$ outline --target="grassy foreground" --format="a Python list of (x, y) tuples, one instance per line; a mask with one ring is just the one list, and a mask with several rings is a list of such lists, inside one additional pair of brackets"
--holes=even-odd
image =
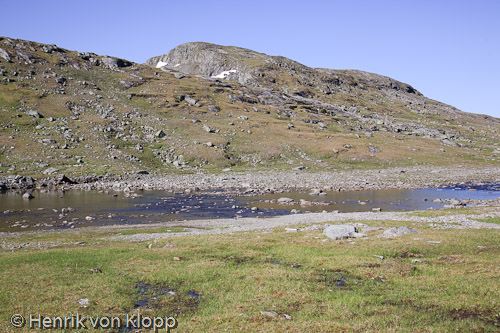
[[(306, 332), (335, 331), (500, 331), (500, 230), (434, 230), (424, 225), (394, 222), (366, 222), (371, 226), (413, 226), (422, 232), (389, 240), (375, 237), (382, 231), (372, 231), (366, 239), (323, 241), (324, 237), (319, 230), (286, 233), (283, 227), (267, 232), (238, 233), (230, 235), (188, 236), (141, 243), (108, 240), (109, 231), (76, 231), (71, 233), (26, 235), (15, 238), (16, 242), (46, 243), (58, 242), (62, 245), (42, 250), (24, 249), (0, 252), (0, 330), (11, 332), (31, 331), (26, 327), (17, 329), (8, 324), (12, 314), (41, 314), (45, 316), (62, 316), (77, 313), (83, 316), (124, 316), (140, 311), (143, 315), (173, 316), (179, 321), (175, 332), (216, 331), (302, 331)], [(77, 301), (84, 298), (90, 299), (87, 307), (82, 307)]]

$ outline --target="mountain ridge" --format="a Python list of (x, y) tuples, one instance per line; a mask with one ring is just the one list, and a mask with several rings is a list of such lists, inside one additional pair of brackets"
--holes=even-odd
[(153, 173), (186, 172), (216, 172), (228, 168), (238, 171), (289, 169), (301, 166), (316, 170), (331, 170), (351, 168), (379, 168), (414, 165), (494, 165), (498, 159), (498, 134), (500, 130), (500, 120), (489, 116), (465, 113), (451, 106), (427, 98), (410, 85), (381, 75), (361, 71), (311, 68), (281, 56), (270, 56), (247, 49), (203, 43), (184, 43), (166, 54), (151, 58), (144, 65), (118, 58), (68, 50), (52, 45), (0, 37), (0, 137), (4, 143), (0, 151), (0, 172), (7, 175), (20, 173), (39, 176), (60, 173), (75, 175), (114, 173), (125, 174), (146, 170)]

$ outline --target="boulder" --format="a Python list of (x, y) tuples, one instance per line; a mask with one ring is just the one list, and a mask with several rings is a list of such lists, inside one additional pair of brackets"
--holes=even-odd
[(26, 113), (29, 116), (36, 118), (44, 118), (44, 116), (38, 112), (34, 110), (31, 110)]
[(324, 229), (323, 234), (328, 237), (336, 240), (340, 239), (355, 238), (367, 236), (364, 234), (359, 232), (359, 229), (354, 226), (350, 225), (332, 225)]
[(395, 227), (387, 229), (386, 229), (383, 234), (379, 235), (379, 237), (387, 238), (391, 238), (400, 236), (402, 235), (415, 233), (419, 233), (419, 231), (415, 229), (407, 227)]
[(63, 174), (61, 174), (54, 178), (56, 179), (57, 184), (75, 184), (75, 182)]
[(311, 189), (311, 192), (310, 190), (309, 195), (314, 196), (318, 195), (318, 196), (322, 194), (324, 192), (320, 189)]
[(284, 197), (282, 197), (278, 199), (277, 198), (277, 202), (280, 204), (284, 204), (293, 202), (294, 200), (290, 198)]
[(155, 135), (156, 137), (161, 138), (165, 137), (167, 135), (161, 130), (160, 130), (156, 132)]
[(45, 175), (49, 175), (57, 173), (58, 169), (52, 167), (45, 169), (42, 173)]
[(111, 57), (103, 57), (102, 59), (102, 63), (109, 68), (113, 69), (123, 67), (127, 67), (132, 65), (131, 63), (122, 59)]
[(200, 106), (198, 102), (195, 99), (188, 96), (187, 96), (183, 99), (191, 105), (196, 106)]
[(207, 107), (208, 111), (215, 112), (219, 112), (220, 110), (220, 108), (214, 105), (208, 105)]
[(57, 46), (53, 44), (49, 45), (43, 45), (41, 49), (42, 52), (48, 53), (50, 54), (56, 52), (64, 52), (64, 50), (63, 50)]
[(209, 133), (213, 133), (215, 130), (209, 126), (207, 125), (203, 125), (203, 127), (202, 127), (205, 132)]
[(33, 199), (34, 197), (31, 193), (27, 192), (23, 194), (22, 198), (26, 200)]
[(0, 57), (5, 59), (7, 62), (11, 62), (11, 58), (7, 51), (4, 50), (0, 48)]

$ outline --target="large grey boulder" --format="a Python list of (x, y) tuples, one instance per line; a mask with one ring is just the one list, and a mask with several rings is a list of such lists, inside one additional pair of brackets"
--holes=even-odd
[(324, 235), (330, 238), (337, 240), (341, 239), (354, 238), (362, 237), (367, 236), (364, 234), (359, 232), (359, 229), (354, 226), (350, 225), (331, 225), (326, 228), (323, 232)]
[(407, 227), (394, 227), (392, 228), (386, 229), (383, 234), (379, 235), (379, 237), (387, 238), (391, 238), (414, 233), (419, 233), (419, 231), (415, 229)]
[(103, 57), (102, 59), (102, 63), (109, 68), (115, 69), (113, 68), (127, 67), (132, 65), (132, 63), (122, 59), (111, 57)]

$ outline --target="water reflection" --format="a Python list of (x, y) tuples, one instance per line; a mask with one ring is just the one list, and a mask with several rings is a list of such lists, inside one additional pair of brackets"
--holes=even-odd
[[(20, 193), (8, 192), (0, 193), (0, 231), (17, 231), (34, 229), (71, 228), (93, 225), (132, 224), (171, 221), (180, 221), (190, 219), (227, 218), (258, 216), (272, 216), (290, 214), (292, 210), (303, 212), (330, 211), (336, 210), (344, 212), (370, 211), (374, 208), (379, 208), (383, 211), (437, 209), (444, 207), (444, 202), (433, 202), (433, 199), (475, 199), (488, 200), (500, 198), (499, 183), (493, 183), (488, 186), (478, 187), (471, 191), (469, 186), (454, 186), (450, 188), (405, 190), (397, 189), (362, 191), (330, 192), (320, 196), (312, 196), (307, 193), (298, 192), (274, 194), (248, 197), (233, 197), (222, 194), (210, 194), (176, 195), (163, 191), (139, 191), (139, 197), (131, 197), (121, 192), (100, 193), (96, 191), (82, 191), (76, 190), (64, 192), (58, 191), (47, 192), (33, 191), (35, 198), (30, 200), (23, 199)], [(282, 197), (288, 197), (295, 201), (290, 205), (280, 205), (275, 201)]]

